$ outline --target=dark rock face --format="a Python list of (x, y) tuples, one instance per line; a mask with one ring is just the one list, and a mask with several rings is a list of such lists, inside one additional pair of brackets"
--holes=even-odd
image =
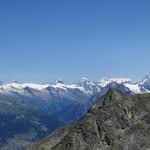
[(120, 92), (115, 90), (111, 90), (104, 96), (94, 104), (90, 111), (87, 113), (85, 117), (78, 121), (61, 129), (50, 136), (35, 144), (28, 148), (30, 150), (149, 150), (150, 148), (150, 94), (137, 95), (128, 97)]

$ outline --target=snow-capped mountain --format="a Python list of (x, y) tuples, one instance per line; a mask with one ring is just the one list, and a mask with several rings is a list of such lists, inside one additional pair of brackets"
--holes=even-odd
[[(43, 111), (47, 112), (51, 115), (63, 110), (64, 110), (70, 106), (76, 106), (81, 105), (84, 109), (82, 110), (83, 114), (87, 111), (87, 110), (92, 104), (96, 98), (101, 96), (105, 94), (110, 88), (116, 88), (129, 95), (132, 95), (138, 93), (143, 93), (150, 92), (150, 75), (148, 75), (140, 82), (138, 82), (134, 83), (131, 79), (125, 78), (113, 78), (109, 79), (105, 78), (101, 80), (97, 81), (91, 81), (86, 78), (83, 78), (79, 81), (75, 82), (71, 84), (65, 83), (61, 80), (58, 80), (50, 84), (46, 84), (24, 83), (19, 83), (15, 82), (11, 83), (1, 83), (0, 86), (0, 98), (10, 103), (18, 103), (26, 107), (39, 109)], [(75, 118), (77, 117), (76, 115)]]
[[(145, 93), (150, 92), (150, 75), (148, 75), (140, 82), (135, 83), (131, 80), (126, 78), (115, 78), (109, 79), (105, 78), (101, 80), (97, 81), (91, 81), (86, 78), (83, 78), (79, 81), (75, 82), (71, 84), (65, 83), (61, 80), (58, 80), (49, 84), (22, 83), (15, 82), (11, 83), (2, 83), (1, 81), (0, 88), (0, 126), (1, 138), (5, 140), (0, 144), (0, 149), (4, 149), (5, 146), (11, 147), (12, 150), (12, 143), (17, 141), (18, 137), (22, 137), (21, 145), (18, 145), (19, 148), (24, 142), (24, 146), (29, 143), (48, 134), (58, 127), (70, 121), (79, 119), (87, 112), (95, 101), (102, 96), (109, 90), (113, 88), (120, 90), (128, 95), (132, 95), (138, 93)], [(10, 129), (10, 123), (14, 127)], [(28, 136), (32, 133), (33, 137)]]
[(150, 74), (149, 74), (146, 76), (145, 77), (140, 83), (140, 86), (145, 89), (146, 92), (149, 92), (150, 90)]
[(81, 103), (86, 105), (89, 100), (91, 96), (99, 92), (100, 90), (99, 86), (94, 84), (94, 83), (84, 78), (80, 81), (76, 82), (72, 84), (66, 84), (61, 81), (58, 80), (49, 84), (44, 84), (26, 83), (22, 83), (24, 84), (14, 82), (14, 83), (5, 84), (5, 83), (0, 85), (0, 97), (11, 103), (15, 102), (20, 104), (24, 106), (33, 108), (40, 109), (49, 113), (50, 114), (52, 114), (60, 110), (61, 110), (70, 105), (74, 105), (80, 103), (81, 105)]

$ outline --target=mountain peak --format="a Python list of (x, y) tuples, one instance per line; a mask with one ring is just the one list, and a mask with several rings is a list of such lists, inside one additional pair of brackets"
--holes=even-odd
[(150, 80), (150, 73), (148, 74), (144, 77), (144, 80)]
[(148, 89), (150, 89), (150, 74), (146, 75), (142, 81), (141, 80), (140, 85)]
[(147, 74), (141, 82), (141, 84), (143, 84), (147, 82), (150, 82), (150, 74)]
[(108, 91), (103, 97), (99, 97), (101, 98), (97, 100), (95, 104), (99, 107), (101, 105), (103, 105), (107, 103), (112, 100), (115, 101), (119, 101), (126, 95), (124, 93), (119, 90), (115, 89), (116, 88), (112, 88), (109, 90)]
[(56, 81), (52, 82), (52, 85), (60, 84), (64, 84), (64, 83), (62, 79), (57, 79), (59, 80), (54, 80)]
[(109, 84), (110, 83), (115, 82), (119, 84), (124, 83), (128, 83), (132, 81), (131, 79), (125, 78), (109, 78), (111, 79), (107, 78), (103, 78), (103, 79), (99, 81), (99, 84), (103, 87)]
[(89, 79), (85, 77), (82, 77), (80, 81), (82, 82), (86, 82), (90, 80)]
[(82, 86), (91, 84), (91, 82), (88, 78), (84, 77), (83, 76), (80, 80), (75, 82), (75, 84)]

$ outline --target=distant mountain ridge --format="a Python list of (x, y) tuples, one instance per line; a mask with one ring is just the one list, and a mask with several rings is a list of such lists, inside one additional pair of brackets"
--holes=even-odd
[[(114, 83), (123, 84), (135, 93), (141, 93), (146, 92), (150, 90), (150, 74), (147, 74), (142, 81), (137, 82), (133, 82), (131, 79), (127, 78), (102, 78), (101, 80), (97, 81), (91, 81), (84, 77), (79, 81), (72, 83), (66, 83), (61, 80), (57, 80), (53, 82), (50, 84), (45, 84), (27, 83), (21, 83), (14, 81), (16, 82), (8, 83), (3, 83), (1, 80), (0, 87), (0, 93), (4, 93), (11, 94), (14, 92), (16, 92), (26, 96), (31, 96), (29, 91), (29, 93), (28, 94), (27, 88), (31, 89), (35, 91), (42, 91), (44, 94), (44, 90), (49, 90), (49, 88), (53, 88), (57, 90), (60, 89), (65, 89), (63, 90), (70, 89), (78, 89), (86, 93), (94, 93), (94, 90), (96, 90), (100, 91), (100, 89), (105, 87), (109, 84)], [(143, 90), (140, 89), (143, 88)]]
[(66, 117), (69, 119), (65, 119), (63, 116), (65, 122), (70, 120), (74, 120), (83, 116), (90, 107), (95, 100), (105, 94), (109, 89), (114, 88), (118, 89), (119, 90), (128, 95), (133, 95), (139, 93), (149, 93), (150, 91), (150, 75), (147, 75), (142, 81), (134, 83), (131, 79), (125, 78), (115, 78), (107, 79), (105, 78), (101, 80), (97, 81), (91, 81), (84, 77), (79, 81), (75, 82), (71, 84), (64, 83), (62, 80), (56, 80), (56, 81), (49, 84), (24, 83), (12, 82), (14, 83), (4, 83), (0, 84), (0, 97), (13, 104), (14, 102), (19, 104), (25, 107), (37, 109), (39, 109), (49, 114), (49, 115), (58, 114), (59, 110), (61, 112), (70, 106), (73, 107), (83, 106), (84, 107), (81, 111), (81, 115), (77, 115), (70, 117)]

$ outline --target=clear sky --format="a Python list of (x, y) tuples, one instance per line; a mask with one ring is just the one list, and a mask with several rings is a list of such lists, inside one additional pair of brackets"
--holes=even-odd
[(68, 81), (74, 81), (79, 79), (80, 77), (85, 76), (93, 80), (97, 80), (104, 76), (111, 77), (128, 77), (137, 80), (142, 79), (144, 75), (150, 72), (150, 0), (0, 0), (0, 80), (11, 82), (10, 81), (17, 80), (21, 82), (36, 82), (45, 83), (58, 78)]

